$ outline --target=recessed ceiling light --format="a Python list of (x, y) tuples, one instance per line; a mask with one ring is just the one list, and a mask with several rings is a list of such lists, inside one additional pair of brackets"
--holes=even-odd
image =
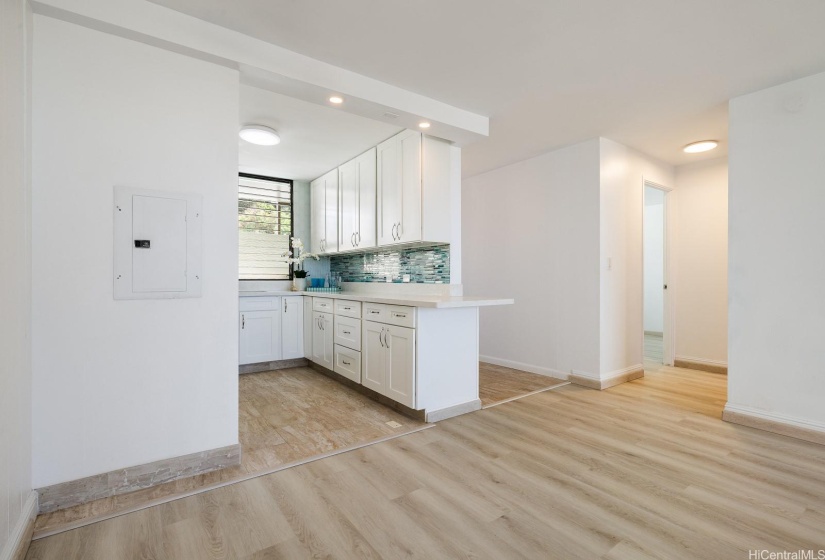
[(714, 140), (703, 140), (705, 141), (700, 141), (689, 144), (682, 149), (686, 153), (699, 153), (708, 151), (713, 149), (718, 146), (718, 142)]
[(274, 129), (261, 125), (246, 125), (240, 130), (239, 135), (242, 139), (253, 144), (260, 145), (270, 146), (279, 144), (281, 140), (279, 135)]
[(343, 98), (339, 96), (333, 96), (329, 98), (329, 101), (334, 104), (339, 104), (343, 103)]
[(418, 126), (423, 129), (426, 129), (430, 127), (431, 126), (429, 122), (420, 122)]

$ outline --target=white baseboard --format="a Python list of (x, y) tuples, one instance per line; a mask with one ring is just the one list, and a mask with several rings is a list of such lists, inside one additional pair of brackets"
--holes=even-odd
[(428, 410), (426, 412), (426, 422), (431, 423), (436, 422), (471, 412), (472, 412), (482, 409), (480, 398), (472, 401), (451, 406), (441, 409), (432, 411)]
[(569, 373), (553, 369), (500, 358), (497, 358), (492, 356), (480, 355), (479, 360), (486, 363), (520, 370), (547, 376), (559, 379), (568, 380)]
[(599, 390), (603, 390), (625, 382), (634, 380), (644, 376), (644, 368), (642, 364), (637, 364), (601, 375), (596, 375), (586, 372), (574, 370), (569, 379), (572, 383), (586, 387)]
[(5, 547), (0, 552), (0, 560), (12, 560), (17, 557), (21, 557), (21, 551), (27, 550), (31, 540), (34, 522), (38, 509), (38, 495), (36, 491), (31, 491), (25, 503), (21, 514), (12, 529)]
[(749, 407), (726, 403), (722, 417), (725, 421), (784, 435), (820, 444), (825, 444), (825, 423), (808, 420), (776, 413), (767, 412)]
[(685, 361), (694, 362), (698, 364), (708, 365), (718, 367), (728, 368), (728, 361), (713, 360), (702, 358), (687, 356), (678, 355), (674, 357), (677, 360), (681, 360)]

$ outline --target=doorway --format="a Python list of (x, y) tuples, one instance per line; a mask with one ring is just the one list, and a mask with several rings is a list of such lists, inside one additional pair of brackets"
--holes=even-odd
[(644, 292), (643, 305), (644, 344), (643, 353), (645, 362), (657, 364), (672, 365), (670, 354), (670, 313), (668, 291), (667, 265), (668, 253), (668, 210), (668, 188), (645, 181), (644, 186), (643, 256), (643, 288)]

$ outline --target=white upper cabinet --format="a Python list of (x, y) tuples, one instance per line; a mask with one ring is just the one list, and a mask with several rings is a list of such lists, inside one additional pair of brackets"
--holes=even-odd
[(459, 174), (452, 166), (457, 164), (458, 158), (453, 156), (453, 148), (449, 142), (423, 135), (417, 131), (406, 130), (377, 146), (377, 190), (378, 204), (377, 225), (379, 246), (419, 242), (436, 242), (449, 243), (451, 239), (451, 194), (453, 187), (458, 188)]
[(311, 194), (311, 248), (313, 253), (334, 253), (338, 251), (338, 170), (336, 169), (311, 182), (310, 186)]
[(373, 148), (363, 154), (339, 167), (340, 236), (339, 243), (339, 249), (343, 251), (376, 247), (376, 231), (375, 227), (376, 211), (376, 148)]

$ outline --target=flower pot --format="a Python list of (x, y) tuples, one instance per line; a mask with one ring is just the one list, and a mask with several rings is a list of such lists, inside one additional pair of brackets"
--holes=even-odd
[(302, 278), (293, 278), (293, 291), (305, 291), (307, 286), (307, 278), (306, 277)]

